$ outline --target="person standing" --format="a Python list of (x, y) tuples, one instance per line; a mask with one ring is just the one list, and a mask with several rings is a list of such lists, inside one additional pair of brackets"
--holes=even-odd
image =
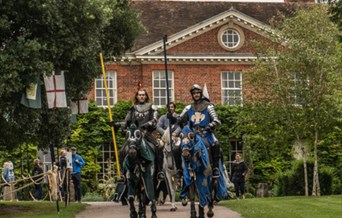
[(232, 179), (231, 179), (234, 184), (236, 196), (237, 199), (242, 198), (240, 199), (244, 199), (245, 185), (245, 175), (247, 174), (248, 170), (248, 169), (244, 161), (242, 160), (241, 159), (241, 155), (240, 153), (236, 153), (235, 158), (235, 160), (232, 165)]
[(213, 170), (212, 173), (214, 178), (218, 178), (220, 175), (219, 167), (220, 155), (220, 144), (214, 133), (217, 125), (221, 124), (221, 123), (214, 108), (214, 105), (209, 102), (208, 99), (203, 96), (203, 91), (200, 85), (195, 84), (190, 90), (191, 95), (193, 100), (193, 103), (185, 107), (180, 115), (180, 124), (182, 127), (185, 123), (192, 127), (193, 129), (202, 135), (208, 148), (210, 148), (210, 154), (211, 152)]
[(75, 194), (75, 201), (81, 203), (81, 175), (82, 167), (85, 166), (85, 163), (82, 157), (78, 154), (77, 155), (77, 151), (76, 147), (72, 147), (71, 149), (72, 155), (72, 166), (73, 170), (72, 174), (72, 178), (74, 186)]
[(35, 200), (41, 200), (42, 198), (42, 182), (44, 177), (43, 173), (42, 164), (41, 160), (37, 159), (35, 159), (34, 162), (34, 167), (32, 171), (33, 181), (34, 179), (35, 185), (35, 196), (34, 194)]
[(65, 197), (65, 195), (68, 190), (67, 190), (69, 179), (70, 178), (69, 175), (66, 175), (70, 172), (67, 169), (67, 159), (66, 154), (67, 156), (67, 150), (65, 149), (61, 149), (60, 153), (59, 164), (59, 169), (60, 173), (59, 175), (60, 181), (61, 183), (59, 188), (61, 189), (61, 193), (62, 197)]

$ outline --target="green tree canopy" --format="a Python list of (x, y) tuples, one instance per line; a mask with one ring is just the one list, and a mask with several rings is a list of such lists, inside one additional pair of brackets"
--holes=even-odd
[[(58, 144), (67, 136), (69, 118), (67, 109), (59, 109), (48, 112), (45, 105), (42, 110), (24, 108), (20, 103), (20, 98), (26, 87), (38, 78), (42, 81), (43, 75), (50, 75), (52, 71), (59, 72), (64, 71), (66, 86), (66, 93), (68, 101), (84, 97), (93, 85), (93, 81), (98, 75), (100, 71), (99, 51), (105, 51), (104, 56), (114, 55), (118, 56), (131, 47), (135, 38), (142, 29), (138, 16), (130, 7), (127, 0), (108, 0), (104, 1), (94, 0), (8, 0), (1, 1), (0, 12), (0, 90), (0, 125), (5, 128), (0, 129), (0, 145), (15, 146), (21, 143), (30, 141), (44, 145), (50, 141), (44, 138), (52, 138), (52, 142)], [(45, 90), (42, 94), (44, 100)], [(42, 138), (42, 134), (48, 136)]]

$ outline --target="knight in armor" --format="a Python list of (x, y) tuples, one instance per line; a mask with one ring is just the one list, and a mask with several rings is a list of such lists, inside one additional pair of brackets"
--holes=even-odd
[(214, 108), (214, 105), (209, 102), (208, 99), (203, 96), (203, 91), (200, 85), (194, 84), (190, 91), (193, 100), (192, 104), (186, 106), (180, 115), (180, 124), (187, 124), (201, 134), (204, 139), (206, 143), (207, 148), (210, 149), (211, 156), (213, 168), (213, 177), (219, 177), (220, 173), (219, 171), (220, 149), (220, 144), (214, 133), (217, 125), (221, 124), (221, 123)]
[[(163, 177), (163, 174), (159, 174), (162, 170), (163, 156), (163, 152), (159, 149), (158, 142), (152, 134), (152, 132), (156, 129), (156, 125), (158, 120), (158, 113), (157, 109), (153, 105), (149, 103), (149, 97), (147, 91), (144, 89), (139, 89), (135, 95), (135, 100), (134, 104), (130, 109), (126, 116), (123, 128), (125, 129), (133, 123), (137, 122), (139, 128), (144, 132), (144, 137), (149, 145), (155, 153), (156, 158), (155, 163), (156, 172), (159, 177)], [(123, 161), (127, 153), (127, 145), (124, 145), (120, 153), (120, 159)], [(162, 179), (164, 178), (159, 178)]]

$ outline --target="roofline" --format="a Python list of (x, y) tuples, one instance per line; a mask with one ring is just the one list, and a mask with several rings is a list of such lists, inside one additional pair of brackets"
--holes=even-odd
[[(258, 33), (259, 34), (264, 35), (267, 33), (273, 32), (271, 28), (267, 25), (245, 14), (238, 11), (232, 7), (229, 10), (210, 18), (190, 27), (168, 37), (168, 41), (165, 43), (167, 49), (175, 46), (197, 36), (215, 28), (224, 24), (231, 22), (233, 22), (246, 28)], [(151, 54), (152, 55), (159, 53), (163, 51), (163, 39), (156, 42), (132, 52), (125, 54), (128, 55), (134, 55), (138, 56), (147, 55)]]

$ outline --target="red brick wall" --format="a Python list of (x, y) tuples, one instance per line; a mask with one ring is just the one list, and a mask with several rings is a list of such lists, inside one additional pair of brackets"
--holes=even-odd
[[(237, 64), (209, 64), (203, 64), (205, 63), (198, 64), (189, 62), (185, 64), (175, 64), (175, 62), (168, 62), (168, 70), (174, 72), (175, 101), (177, 102), (188, 103), (192, 101), (189, 91), (193, 84), (198, 84), (202, 86), (206, 83), (211, 101), (216, 104), (221, 104), (221, 71), (243, 71), (251, 67), (251, 65)], [(152, 99), (152, 71), (157, 70), (164, 70), (164, 63), (156, 64), (146, 64), (140, 65), (136, 64), (126, 65), (118, 65), (114, 63), (107, 63), (106, 70), (109, 71), (113, 70), (117, 72), (117, 76), (118, 100), (132, 100), (137, 89), (138, 80), (142, 83), (142, 88), (145, 88)], [(216, 28), (187, 41), (168, 50), (168, 54), (225, 54), (229, 52), (222, 48), (217, 41), (217, 34), (220, 28)], [(250, 54), (254, 52), (254, 50), (250, 42), (252, 40), (266, 40), (264, 37), (247, 29), (243, 29), (245, 36), (245, 44), (238, 50), (232, 53), (245, 54)], [(244, 83), (248, 78), (243, 75), (243, 92), (248, 94), (248, 86), (244, 85)], [(94, 96), (91, 91), (89, 98)]]

